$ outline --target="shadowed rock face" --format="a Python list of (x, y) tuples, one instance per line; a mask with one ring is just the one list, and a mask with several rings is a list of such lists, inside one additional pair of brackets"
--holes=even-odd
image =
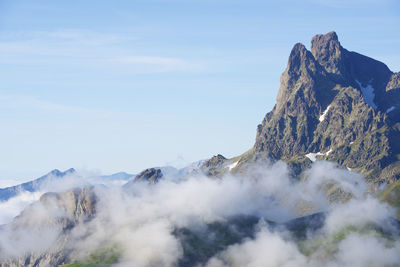
[(205, 175), (214, 177), (218, 177), (222, 176), (225, 172), (226, 171), (223, 167), (228, 161), (228, 159), (223, 156), (224, 155), (219, 154), (215, 156), (205, 162), (204, 163), (201, 167), (201, 169)]
[(205, 162), (202, 166), (202, 167), (206, 168), (215, 167), (224, 164), (227, 160), (223, 155), (219, 154), (215, 156), (214, 156), (210, 159)]
[[(354, 52), (350, 52), (342, 47), (335, 32), (320, 34), (312, 38), (310, 53), (300, 42), (294, 46), (290, 54), (287, 67), (281, 77), (281, 83), (275, 107), (265, 117), (257, 129), (256, 141), (251, 154), (240, 159), (239, 166), (263, 158), (282, 159), (298, 169), (296, 175), (306, 168), (312, 162), (305, 156), (310, 153), (319, 153), (315, 158), (334, 161), (345, 167), (364, 173), (371, 182), (390, 182), (399, 179), (400, 170), (394, 165), (400, 153), (399, 139), (400, 105), (400, 74), (391, 72), (385, 64)], [(392, 171), (382, 171), (388, 168)]]
[(346, 55), (346, 53), (341, 46), (339, 42), (338, 37), (335, 32), (331, 32), (324, 35), (323, 34), (319, 34), (313, 37), (311, 43), (311, 52), (316, 61), (323, 67), (325, 71), (331, 74), (336, 74), (338, 77), (343, 76), (347, 73), (344, 59)]
[(146, 181), (153, 184), (157, 183), (163, 176), (161, 169), (151, 168), (145, 170), (136, 176), (134, 179), (135, 182), (141, 182)]

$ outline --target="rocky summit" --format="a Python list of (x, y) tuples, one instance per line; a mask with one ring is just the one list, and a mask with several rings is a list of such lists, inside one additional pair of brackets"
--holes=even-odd
[(134, 179), (135, 182), (139, 182), (146, 181), (153, 184), (157, 183), (160, 178), (162, 178), (163, 175), (161, 169), (151, 168), (145, 170), (136, 176)]
[(349, 51), (342, 47), (335, 31), (324, 34), (318, 34), (311, 39), (311, 52), (301, 43), (295, 44), (290, 54), (287, 66), (281, 77), (281, 82), (276, 103), (272, 111), (268, 112), (262, 122), (257, 128), (256, 141), (253, 148), (241, 157), (236, 168), (238, 170), (248, 163), (267, 158), (273, 160), (281, 159), (287, 162), (296, 177), (315, 160), (326, 160), (335, 162), (348, 169), (363, 173), (370, 184), (392, 183), (400, 179), (400, 166), (399, 162), (400, 150), (400, 73), (394, 73), (383, 63), (358, 53)]

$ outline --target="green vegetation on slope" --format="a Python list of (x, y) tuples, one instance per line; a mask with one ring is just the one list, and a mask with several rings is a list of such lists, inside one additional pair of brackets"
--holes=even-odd
[(241, 216), (232, 219), (228, 222), (215, 222), (207, 225), (206, 228), (198, 231), (194, 231), (187, 228), (182, 228), (174, 230), (174, 235), (180, 240), (182, 245), (184, 254), (177, 265), (182, 267), (187, 266), (194, 266), (197, 264), (204, 264), (213, 256), (227, 248), (228, 246), (239, 242), (246, 237), (253, 237), (254, 227), (258, 222), (260, 218), (249, 216)]
[(110, 266), (115, 263), (117, 263), (120, 256), (120, 250), (118, 246), (114, 244), (114, 246), (103, 248), (98, 250), (94, 252), (89, 255), (88, 259), (82, 261), (78, 261), (70, 264), (63, 265), (63, 267), (106, 267)]
[(338, 251), (340, 243), (344, 240), (351, 234), (356, 234), (362, 236), (372, 236), (378, 238), (388, 247), (392, 247), (395, 240), (395, 238), (392, 233), (386, 231), (379, 227), (372, 225), (368, 225), (361, 228), (353, 226), (349, 226), (333, 234), (327, 236), (325, 235), (321, 236), (321, 235), (298, 242), (299, 249), (302, 253), (308, 257), (312, 255), (315, 257), (322, 259), (329, 259), (333, 258)]
[(387, 186), (387, 187), (384, 191), (379, 194), (379, 198), (383, 201), (384, 201), (388, 203), (397, 209), (397, 219), (400, 219), (400, 180), (398, 180), (398, 181)]

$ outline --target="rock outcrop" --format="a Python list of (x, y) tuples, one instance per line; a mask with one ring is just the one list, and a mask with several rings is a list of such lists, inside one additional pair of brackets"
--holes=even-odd
[[(26, 248), (19, 247), (12, 249), (13, 245), (11, 239), (8, 247), (0, 247), (0, 267), (35, 266), (58, 266), (63, 264), (68, 261), (68, 257), (71, 250), (69, 244), (71, 236), (70, 233), (77, 225), (86, 223), (92, 219), (96, 213), (96, 205), (97, 199), (93, 187), (87, 187), (74, 189), (61, 193), (46, 193), (36, 202), (27, 208), (9, 224), (0, 227), (0, 236), (6, 236), (8, 235), (21, 240), (27, 239)], [(32, 238), (37, 239), (32, 244)], [(22, 243), (20, 240), (18, 244)]]
[(223, 168), (228, 161), (229, 163), (229, 160), (222, 155), (218, 154), (209, 159), (210, 160), (205, 161), (201, 167), (202, 172), (207, 176), (218, 177), (222, 176), (226, 171), (227, 170)]
[(134, 182), (148, 182), (154, 184), (158, 182), (163, 176), (161, 169), (155, 168), (150, 168), (143, 171), (134, 178)]
[(336, 162), (342, 166), (365, 174), (369, 182), (376, 184), (393, 182), (400, 178), (400, 170), (397, 163), (400, 155), (400, 75), (390, 71), (386, 65), (371, 58), (347, 50), (342, 47), (335, 32), (320, 34), (311, 39), (311, 52), (303, 45), (299, 43), (294, 46), (290, 54), (287, 67), (282, 76), (276, 104), (272, 111), (268, 113), (257, 129), (256, 142), (250, 154), (249, 153), (239, 161), (238, 168), (246, 163), (262, 159), (285, 160), (294, 170), (293, 174), (298, 175), (314, 161), (323, 159)]

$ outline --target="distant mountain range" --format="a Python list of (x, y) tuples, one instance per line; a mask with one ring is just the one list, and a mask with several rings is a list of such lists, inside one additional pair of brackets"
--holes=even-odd
[[(22, 192), (28, 192), (49, 191), (53, 190), (53, 186), (69, 177), (74, 176), (79, 176), (79, 174), (73, 167), (63, 172), (57, 169), (53, 170), (45, 175), (31, 181), (27, 182), (17, 185), (9, 187), (4, 188), (0, 188), (0, 202), (6, 201)], [(117, 181), (127, 181), (135, 175), (124, 172), (120, 172), (110, 175), (104, 175), (97, 177), (92, 177), (97, 183)]]
[[(71, 168), (63, 172), (57, 169), (53, 170), (46, 174), (34, 180), (17, 185), (0, 189), (0, 202), (5, 201), (16, 196), (20, 193), (25, 192), (52, 191), (54, 186), (55, 185), (64, 181), (69, 178), (74, 177), (82, 180), (81, 185), (90, 184), (111, 184), (114, 182), (118, 182), (125, 185), (126, 188), (137, 182), (144, 181), (152, 182), (156, 183), (161, 177), (167, 177), (170, 179), (178, 180), (182, 178), (196, 173), (200, 173), (200, 170), (205, 161), (201, 160), (202, 161), (195, 162), (183, 168), (178, 169), (171, 166), (157, 167), (146, 169), (137, 175), (124, 172), (120, 172), (109, 175), (92, 176), (86, 177), (81, 177), (81, 174), (73, 168)], [(71, 185), (77, 184), (76, 182)]]
[(17, 185), (5, 188), (0, 188), (0, 201), (5, 201), (17, 195), (21, 192), (25, 191), (30, 192), (34, 192), (38, 191), (46, 185), (56, 180), (62, 179), (64, 177), (71, 174), (75, 173), (75, 169), (72, 168), (62, 172), (57, 169), (53, 170), (47, 174), (41, 177), (31, 181)]

